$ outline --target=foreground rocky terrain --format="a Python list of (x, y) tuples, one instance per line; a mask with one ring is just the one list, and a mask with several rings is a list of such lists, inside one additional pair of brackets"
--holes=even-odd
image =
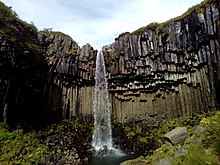
[(154, 151), (152, 155), (145, 157), (142, 156), (138, 158), (133, 160), (129, 160), (122, 163), (119, 165), (146, 165), (150, 164), (157, 165), (178, 165), (182, 164), (186, 165), (190, 165), (209, 164), (216, 165), (220, 164), (220, 129), (219, 125), (220, 117), (220, 112), (218, 111), (208, 117), (202, 117), (198, 125), (188, 125), (185, 127), (177, 127), (164, 135), (165, 143), (159, 148)]
[[(122, 165), (139, 165), (152, 164), (157, 165), (164, 164), (168, 165), (173, 164), (180, 164), (195, 165), (204, 162), (211, 164), (219, 164), (220, 148), (219, 140), (220, 129), (219, 125), (220, 115), (220, 111), (214, 111), (203, 115), (187, 116), (166, 121), (142, 125), (132, 125), (128, 124), (118, 125), (114, 125), (113, 130), (113, 137), (115, 146), (122, 149), (125, 153), (139, 155), (141, 156), (136, 159), (123, 162)], [(18, 127), (14, 131), (9, 131), (7, 126), (1, 122), (0, 127), (0, 160), (2, 164), (43, 164), (41, 165), (60, 164), (83, 165), (88, 164), (93, 157), (91, 147), (92, 125), (87, 123), (63, 121), (59, 124), (53, 124), (44, 129), (28, 131)]]

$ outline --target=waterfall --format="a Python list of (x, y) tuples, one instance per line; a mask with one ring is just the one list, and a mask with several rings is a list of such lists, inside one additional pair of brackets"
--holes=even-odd
[(94, 120), (94, 127), (92, 139), (92, 145), (96, 153), (101, 152), (105, 152), (103, 153), (108, 155), (109, 151), (113, 150), (112, 141), (111, 117), (111, 105), (109, 101), (108, 84), (106, 76), (105, 64), (103, 55), (102, 51), (100, 51), (97, 56), (96, 61), (95, 83), (95, 89), (93, 106)]

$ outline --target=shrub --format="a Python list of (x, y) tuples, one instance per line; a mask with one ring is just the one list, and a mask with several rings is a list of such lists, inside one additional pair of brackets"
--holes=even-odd
[(0, 160), (1, 164), (9, 164), (7, 165), (14, 164), (23, 164), (27, 165), (32, 163), (34, 162), (36, 163), (44, 161), (51, 154), (47, 146), (42, 145), (37, 137), (37, 136), (36, 132), (24, 133), (22, 129), (18, 129), (12, 132), (8, 132), (7, 126), (1, 123), (0, 126)]
[(210, 152), (211, 153), (207, 153), (203, 146), (200, 144), (190, 144), (188, 147), (188, 152), (184, 154), (179, 155), (178, 157), (174, 159), (172, 164), (175, 165), (217, 165), (217, 157), (213, 154)]
[(202, 141), (204, 146), (207, 147), (213, 147), (217, 154), (220, 154), (220, 124), (220, 111), (217, 111), (215, 115), (212, 116), (207, 118), (203, 118), (200, 123), (203, 124), (208, 124), (206, 131), (202, 134)]

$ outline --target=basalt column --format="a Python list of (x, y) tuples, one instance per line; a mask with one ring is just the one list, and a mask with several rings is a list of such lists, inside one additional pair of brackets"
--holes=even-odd
[(212, 1), (187, 15), (162, 24), (155, 24), (139, 29), (132, 33), (123, 33), (110, 45), (104, 47), (104, 51), (109, 79), (109, 88), (112, 100), (114, 118), (116, 122), (134, 122), (153, 119), (170, 118), (202, 112), (214, 109), (219, 102), (220, 58), (219, 33), (219, 1)]
[(45, 92), (47, 96), (48, 100), (47, 106), (48, 116), (51, 121), (58, 121), (64, 119), (74, 120), (78, 118), (78, 119), (82, 120), (91, 121), (92, 119), (93, 96), (94, 90), (95, 61), (97, 52), (88, 43), (80, 48), (75, 41), (65, 34), (49, 31), (40, 33), (38, 37), (41, 43), (41, 47), (45, 47), (45, 53), (50, 67), (50, 71), (48, 75), (48, 82), (45, 88)]
[[(209, 2), (189, 11), (182, 16), (161, 24), (154, 23), (130, 33), (123, 33), (116, 38), (114, 43), (103, 47), (103, 52), (104, 56), (109, 87), (109, 96), (112, 106), (112, 119), (116, 122), (128, 122), (149, 121), (164, 118), (170, 118), (208, 111), (215, 108), (220, 102), (220, 54), (219, 37), (220, 27), (219, 10), (220, 2), (216, 0), (210, 0)], [(57, 120), (65, 118), (72, 120), (76, 118), (89, 121), (92, 121), (92, 113), (94, 86), (95, 62), (97, 51), (87, 44), (80, 48), (70, 37), (51, 32), (38, 34), (42, 45), (45, 49), (50, 68), (48, 79), (48, 83), (44, 90), (48, 98), (48, 114), (53, 120)]]

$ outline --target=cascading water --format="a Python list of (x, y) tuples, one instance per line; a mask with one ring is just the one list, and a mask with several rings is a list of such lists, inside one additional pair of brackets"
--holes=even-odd
[(89, 165), (98, 165), (102, 164), (109, 165), (118, 165), (123, 161), (134, 157), (130, 157), (130, 156), (125, 154), (119, 149), (114, 148), (113, 145), (112, 137), (111, 120), (111, 105), (109, 101), (108, 84), (108, 82), (106, 76), (105, 64), (103, 54), (102, 52), (99, 52), (96, 59), (95, 85), (94, 101), (93, 106), (94, 120), (94, 127), (92, 139), (92, 145), (95, 157), (89, 163)]
[(94, 127), (92, 139), (92, 145), (96, 153), (94, 154), (98, 154), (99, 152), (103, 152), (105, 155), (109, 153), (112, 149), (113, 151), (112, 140), (111, 117), (111, 105), (109, 101), (108, 84), (106, 76), (105, 64), (103, 55), (102, 51), (100, 51), (97, 56), (96, 62), (95, 83), (95, 90), (93, 106), (94, 120)]

